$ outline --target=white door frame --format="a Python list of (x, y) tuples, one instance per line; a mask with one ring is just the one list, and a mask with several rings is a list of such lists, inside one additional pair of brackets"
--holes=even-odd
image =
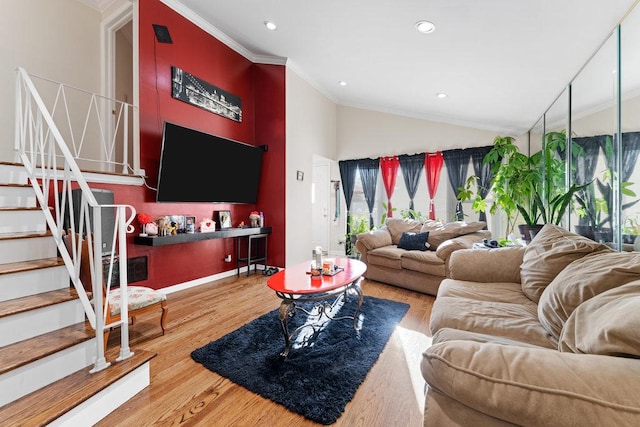
[[(115, 79), (116, 53), (116, 32), (131, 20), (133, 37), (132, 43), (133, 55), (133, 99), (131, 103), (135, 106), (132, 119), (133, 131), (132, 150), (133, 154), (130, 162), (135, 174), (144, 175), (144, 171), (140, 169), (139, 132), (139, 24), (138, 0), (130, 0), (124, 2), (102, 20), (101, 25), (101, 67), (102, 71), (101, 84), (103, 95), (111, 99), (115, 99), (116, 83)], [(105, 119), (105, 123), (112, 123), (113, 118), (111, 114)], [(113, 130), (113, 125), (108, 128)]]

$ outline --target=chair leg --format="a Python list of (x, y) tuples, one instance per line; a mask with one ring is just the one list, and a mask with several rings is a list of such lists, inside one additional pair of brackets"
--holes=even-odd
[(109, 335), (111, 330), (111, 328), (109, 328), (105, 330), (103, 334), (104, 344), (104, 350), (106, 354), (107, 348)]
[(166, 319), (168, 312), (168, 308), (166, 307), (166, 303), (163, 302), (161, 306), (162, 310), (161, 319), (160, 318), (160, 323), (162, 330), (162, 335), (166, 334), (165, 333), (165, 329)]

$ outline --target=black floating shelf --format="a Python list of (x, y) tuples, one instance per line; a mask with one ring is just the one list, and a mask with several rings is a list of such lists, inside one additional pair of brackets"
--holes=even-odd
[(176, 235), (160, 236), (134, 236), (134, 244), (152, 246), (160, 246), (194, 242), (198, 241), (223, 238), (229, 238), (242, 237), (259, 234), (271, 234), (272, 227), (263, 227), (261, 228), (229, 228), (216, 231), (203, 233), (199, 232), (191, 233), (180, 233)]

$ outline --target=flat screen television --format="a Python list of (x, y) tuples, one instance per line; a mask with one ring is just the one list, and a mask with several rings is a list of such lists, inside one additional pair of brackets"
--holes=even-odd
[(263, 148), (250, 145), (199, 131), (165, 121), (164, 125), (161, 157), (158, 177), (157, 202), (189, 202), (256, 203), (257, 199), (261, 171)]

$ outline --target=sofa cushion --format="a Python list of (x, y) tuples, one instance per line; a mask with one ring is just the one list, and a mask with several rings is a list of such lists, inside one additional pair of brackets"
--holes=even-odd
[(526, 342), (541, 347), (557, 349), (557, 341), (550, 336), (538, 321), (536, 304), (530, 301), (524, 304), (476, 300), (470, 298), (454, 297), (444, 297), (439, 294), (433, 307), (430, 319), (430, 329), (433, 334), (442, 328), (450, 328), (474, 331), (474, 332)]
[(442, 223), (435, 221), (425, 222), (420, 230), (423, 232), (429, 232), (429, 242), (431, 250), (436, 250), (440, 244), (450, 239), (482, 230), (486, 226), (486, 222), (472, 222), (468, 223), (460, 221), (444, 223)]
[(369, 250), (390, 245), (392, 244), (391, 234), (385, 226), (383, 228), (365, 233), (359, 234), (357, 237), (357, 241), (363, 244), (366, 249)]
[(513, 282), (499, 282), (487, 283), (448, 279), (444, 279), (441, 284), (438, 290), (438, 298), (443, 297), (449, 297), (464, 298), (478, 301), (497, 302), (528, 305), (533, 307), (534, 303), (527, 298), (522, 292), (520, 284)]
[(397, 246), (402, 249), (411, 250), (426, 251), (430, 246), (427, 241), (429, 236), (429, 232), (412, 233), (414, 232), (403, 232), (402, 236), (399, 241)]
[(391, 268), (400, 269), (402, 268), (401, 263), (401, 257), (405, 250), (397, 248), (395, 245), (391, 245), (375, 249), (368, 252), (367, 259), (369, 264), (382, 266)]
[[(520, 267), (522, 263), (524, 252), (524, 248), (518, 247), (504, 247), (506, 248), (486, 249), (462, 249), (452, 253), (449, 260), (449, 277), (455, 279), (489, 283), (494, 282), (521, 282)], [(521, 286), (519, 290), (522, 295)]]
[(522, 289), (526, 296), (537, 303), (544, 290), (559, 273), (572, 262), (588, 254), (596, 252), (613, 252), (608, 246), (596, 242), (587, 238), (570, 232), (560, 227), (550, 224), (546, 224), (525, 249), (521, 271)]
[(416, 220), (410, 219), (404, 219), (388, 218), (385, 223), (385, 224), (388, 229), (391, 236), (392, 244), (397, 245), (404, 232), (412, 232), (417, 233), (421, 231), (422, 226), (422, 222)]
[(559, 350), (565, 352), (595, 354), (613, 356), (627, 356), (640, 358), (640, 280), (636, 280), (598, 295), (581, 304), (569, 317), (562, 330), (559, 343)]
[(471, 331), (449, 328), (441, 328), (432, 337), (432, 344), (437, 344), (443, 342), (458, 340), (470, 341), (482, 343), (492, 343), (504, 345), (514, 345), (522, 347), (537, 348), (541, 348), (523, 341), (518, 341), (493, 335), (483, 334)]
[[(542, 426), (557, 426), (604, 425), (627, 426), (638, 425), (640, 418), (640, 405), (637, 395), (637, 379), (640, 375), (640, 364), (637, 360), (593, 355), (579, 355), (559, 352), (555, 350), (457, 340), (431, 345), (423, 354), (421, 371), (430, 388), (455, 400), (463, 407), (471, 408), (484, 414), (517, 425)], [(460, 424), (444, 422), (440, 425), (503, 425), (493, 422), (482, 424), (475, 422)]]
[(549, 333), (558, 338), (566, 321), (582, 303), (603, 292), (640, 278), (640, 253), (612, 252), (591, 254), (573, 262), (558, 274), (543, 292), (538, 305), (538, 315), (541, 323)]
[(432, 251), (405, 251), (401, 257), (401, 264), (402, 268), (423, 273), (444, 277), (445, 275), (445, 262), (441, 259)]

